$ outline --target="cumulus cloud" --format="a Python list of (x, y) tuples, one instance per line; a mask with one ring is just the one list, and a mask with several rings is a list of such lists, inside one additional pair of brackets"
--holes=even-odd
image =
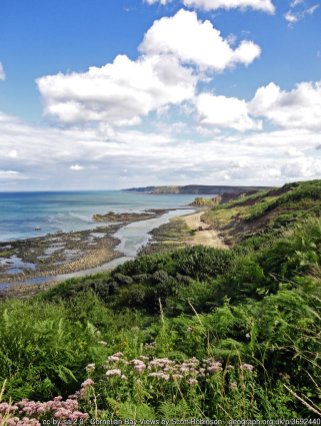
[(262, 116), (274, 124), (283, 128), (300, 128), (314, 130), (321, 130), (321, 81), (317, 82), (304, 82), (297, 84), (293, 90), (287, 92), (282, 90), (279, 86), (272, 82), (266, 86), (260, 87), (256, 92), (254, 97), (248, 105), (249, 111), (252, 115), (257, 117)]
[(222, 71), (239, 63), (247, 65), (260, 55), (260, 47), (251, 41), (243, 40), (234, 50), (227, 38), (223, 38), (218, 30), (214, 28), (210, 21), (199, 21), (195, 12), (180, 10), (172, 17), (165, 17), (155, 22), (145, 35), (139, 49), (142, 54), (135, 60), (131, 60), (125, 55), (118, 55), (113, 62), (100, 67), (90, 67), (88, 72), (50, 75), (39, 78), (36, 82), (44, 101), (44, 114), (53, 117), (66, 124), (75, 124), (93, 122), (105, 122), (113, 126), (134, 125), (153, 111), (160, 113), (171, 106), (181, 105), (186, 101), (194, 100), (197, 83), (205, 78), (204, 71), (208, 74), (206, 78), (211, 78), (214, 71)]
[(199, 95), (196, 102), (196, 106), (199, 116), (201, 124), (212, 125), (225, 128), (230, 128), (241, 131), (259, 129), (262, 127), (261, 122), (257, 122), (249, 116), (247, 105), (245, 101), (233, 97), (217, 96), (208, 93), (204, 93)]
[(161, 57), (157, 55), (143, 56), (136, 61), (132, 61), (126, 55), (118, 55), (113, 62), (102, 67), (90, 67), (88, 71), (84, 73), (59, 74), (40, 78), (36, 81), (45, 104), (45, 114), (54, 116), (64, 123), (95, 122), (104, 121), (119, 125), (135, 124), (139, 121), (141, 116), (145, 116), (152, 111), (168, 105), (178, 104), (193, 97), (196, 84), (196, 79), (191, 70), (180, 65), (178, 59), (172, 56), (165, 55)]
[(2, 64), (0, 61), (0, 80), (4, 81), (6, 77), (4, 69)]
[[(226, 9), (244, 9), (248, 8), (273, 14), (275, 12), (275, 8), (271, 0), (182, 0), (183, 4), (188, 7), (192, 7), (202, 9), (207, 11), (219, 9), (219, 8)], [(165, 5), (171, 2), (173, 0), (146, 0), (147, 4), (152, 4), (159, 3)]]
[(155, 21), (151, 28), (145, 34), (144, 39), (139, 48), (144, 54), (171, 54), (180, 59), (180, 61), (186, 64), (190, 63), (202, 68), (217, 71), (221, 71), (238, 63), (248, 65), (260, 56), (261, 51), (260, 47), (251, 41), (243, 40), (237, 48), (233, 49), (227, 40), (222, 37), (219, 30), (215, 29), (210, 21), (206, 20), (204, 21), (198, 20), (196, 13), (181, 9), (172, 17), (164, 17), (159, 20)]

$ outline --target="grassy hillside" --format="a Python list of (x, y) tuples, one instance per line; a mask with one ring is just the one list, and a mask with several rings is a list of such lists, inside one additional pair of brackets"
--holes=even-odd
[[(204, 214), (204, 220), (220, 229), (231, 242), (231, 250), (224, 250), (196, 247), (139, 257), (117, 268), (112, 273), (71, 280), (33, 298), (22, 300), (3, 300), (0, 304), (0, 390), (0, 399), (8, 403), (0, 404), (0, 420), (7, 423), (12, 417), (78, 419), (97, 417), (103, 419), (188, 419), (193, 418), (229, 420), (234, 419), (308, 419), (314, 425), (321, 414), (321, 218), (321, 180), (287, 185), (280, 189), (260, 192), (214, 208)], [(36, 404), (24, 401), (13, 405), (24, 398), (43, 401)], [(60, 394), (62, 399), (51, 399)]]

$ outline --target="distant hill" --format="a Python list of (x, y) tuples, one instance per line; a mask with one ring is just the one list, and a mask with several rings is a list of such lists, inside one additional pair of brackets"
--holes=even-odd
[(250, 193), (258, 191), (263, 190), (271, 189), (271, 187), (257, 186), (233, 186), (211, 185), (196, 185), (176, 186), (173, 185), (169, 186), (153, 186), (130, 188), (126, 189), (123, 191), (135, 192), (139, 192), (151, 194), (212, 194), (233, 193), (237, 194), (246, 193)]

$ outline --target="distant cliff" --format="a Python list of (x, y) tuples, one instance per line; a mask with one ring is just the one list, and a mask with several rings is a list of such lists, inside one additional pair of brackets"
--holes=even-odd
[(268, 187), (256, 186), (232, 186), (210, 185), (188, 185), (184, 186), (154, 186), (131, 188), (125, 189), (125, 191), (135, 192), (139, 192), (153, 194), (198, 194), (205, 195), (229, 193), (238, 194), (244, 193), (255, 192), (260, 190), (269, 189)]
[(247, 195), (257, 192), (255, 191), (250, 191), (246, 193), (242, 192), (241, 193), (237, 192), (225, 192), (217, 195), (211, 198), (199, 197), (195, 198), (193, 202), (189, 204), (192, 206), (199, 207), (213, 207), (219, 204), (227, 203), (228, 202), (234, 199)]

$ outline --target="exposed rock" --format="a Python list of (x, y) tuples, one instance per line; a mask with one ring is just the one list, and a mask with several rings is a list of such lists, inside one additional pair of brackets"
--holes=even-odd
[(97, 222), (130, 222), (149, 219), (153, 217), (154, 217), (153, 213), (115, 213), (111, 211), (105, 214), (94, 214), (93, 216), (93, 220)]

